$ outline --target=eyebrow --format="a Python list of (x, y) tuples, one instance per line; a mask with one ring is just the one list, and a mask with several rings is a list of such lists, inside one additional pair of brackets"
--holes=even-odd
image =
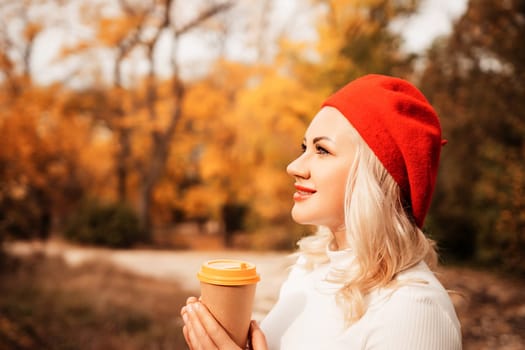
[[(315, 137), (313, 140), (313, 144), (314, 144), (322, 140), (326, 140), (331, 142), (334, 143), (335, 143), (332, 139), (326, 136), (318, 136), (320, 137)], [(306, 143), (306, 138), (304, 138), (303, 141), (304, 142)]]

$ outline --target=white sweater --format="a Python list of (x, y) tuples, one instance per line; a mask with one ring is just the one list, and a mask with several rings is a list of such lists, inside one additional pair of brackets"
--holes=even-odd
[(448, 294), (424, 262), (398, 275), (399, 280), (422, 280), (428, 283), (412, 283), (399, 287), (396, 291), (384, 290), (373, 292), (369, 297), (367, 311), (359, 321), (345, 329), (342, 311), (337, 305), (334, 296), (340, 286), (325, 280), (327, 273), (331, 267), (341, 267), (351, 262), (352, 257), (349, 251), (328, 251), (330, 262), (310, 271), (301, 267), (304, 260), (301, 256), (292, 269), (281, 289), (279, 299), (274, 307), (261, 323), (270, 350), (325, 350), (359, 350), (457, 350), (462, 348), (460, 325)]

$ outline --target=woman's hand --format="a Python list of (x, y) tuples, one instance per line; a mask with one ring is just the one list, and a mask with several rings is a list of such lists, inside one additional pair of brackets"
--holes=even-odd
[[(234, 342), (202, 303), (194, 297), (189, 297), (185, 305), (181, 310), (181, 314), (184, 321), (183, 334), (188, 345), (191, 350), (205, 350), (209, 349), (228, 350), (237, 350), (241, 349)], [(264, 335), (254, 320), (252, 321), (250, 329), (250, 337), (253, 350), (266, 350), (267, 348)]]
[(254, 350), (266, 350), (268, 349), (265, 336), (261, 329), (259, 327), (256, 321), (252, 320), (250, 326), (250, 333), (249, 337), (251, 344), (251, 349)]

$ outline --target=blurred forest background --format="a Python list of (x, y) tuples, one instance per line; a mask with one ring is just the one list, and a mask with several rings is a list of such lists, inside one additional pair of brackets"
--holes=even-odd
[[(143, 247), (189, 249), (198, 237), (219, 237), (225, 247), (264, 250), (294, 250), (296, 240), (307, 232), (290, 221), (292, 182), (284, 168), (298, 155), (304, 130), (326, 96), (349, 81), (369, 72), (402, 76), (419, 86), (438, 112), (448, 144), (444, 147), (438, 183), (425, 231), (438, 242), (444, 263), (472, 264), (525, 277), (525, 0), (486, 1), (469, 0), (464, 14), (453, 23), (452, 34), (437, 38), (429, 49), (415, 53), (405, 51), (401, 34), (392, 27), (415, 13), (421, 4), (419, 0), (313, 0), (301, 2), (298, 10), (308, 13), (309, 23), (302, 23), (299, 15), (274, 25), (278, 1), (260, 0), (254, 1), (98, 0), (2, 0), (0, 10), (0, 245), (17, 240), (46, 240), (55, 237), (82, 244), (116, 248)], [(4, 273), (13, 267), (4, 253)]]

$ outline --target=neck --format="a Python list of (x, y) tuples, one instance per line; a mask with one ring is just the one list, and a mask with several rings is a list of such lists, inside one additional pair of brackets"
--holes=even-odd
[(332, 230), (332, 233), (334, 238), (332, 242), (333, 248), (336, 250), (343, 250), (349, 248), (348, 241), (347, 243), (346, 236), (346, 231), (343, 227), (342, 229)]

